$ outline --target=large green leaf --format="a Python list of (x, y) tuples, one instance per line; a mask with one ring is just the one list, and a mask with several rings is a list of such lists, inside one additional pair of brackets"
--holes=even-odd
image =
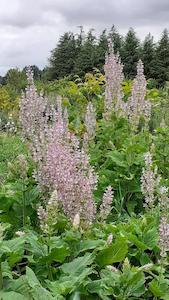
[(149, 248), (148, 247), (148, 246), (141, 241), (140, 238), (139, 239), (136, 235), (132, 234), (129, 233), (128, 236), (129, 241), (131, 241), (135, 246), (136, 244), (137, 248), (143, 251), (144, 251)]
[(159, 297), (159, 299), (169, 300), (169, 280), (165, 279), (162, 277), (163, 278), (159, 278), (159, 280), (155, 279), (152, 280), (149, 285), (150, 290), (153, 294), (155, 297)]
[(40, 263), (45, 263), (60, 262), (60, 263), (64, 262), (65, 258), (69, 255), (70, 252), (68, 247), (61, 246), (59, 247), (51, 250), (51, 252), (46, 256), (44, 256), (40, 259)]
[(53, 282), (49, 282), (49, 289), (52, 291), (53, 295), (65, 295), (63, 296), (70, 294), (75, 291), (78, 290), (84, 286), (86, 286), (88, 282), (89, 281), (88, 276), (93, 273), (93, 272), (92, 268), (85, 268), (81, 273), (76, 275), (72, 274), (68, 276), (63, 275), (57, 281)]
[(7, 277), (11, 279), (14, 278), (12, 276), (12, 272), (10, 267), (7, 261), (5, 261), (1, 263), (2, 273), (3, 277)]
[(6, 241), (3, 241), (3, 246), (8, 247), (10, 250), (10, 252), (15, 252), (20, 253), (22, 254), (24, 250), (25, 239), (24, 235), (23, 237), (14, 238), (14, 239)]
[(46, 289), (42, 287), (33, 270), (28, 267), (26, 267), (26, 278), (29, 285), (31, 287), (31, 291), (30, 292), (33, 297), (34, 300), (52, 300), (54, 299), (50, 292), (46, 290)]
[(143, 238), (143, 242), (147, 245), (148, 249), (152, 249), (157, 245), (158, 239), (158, 235), (156, 227), (153, 228), (144, 233)]
[(104, 246), (105, 242), (103, 240), (99, 239), (97, 240), (89, 240), (81, 241), (79, 245), (79, 248), (78, 253), (83, 252), (89, 250), (95, 249), (95, 248), (99, 249), (100, 245), (101, 247)]
[(102, 267), (106, 265), (110, 265), (114, 263), (123, 261), (128, 251), (128, 248), (126, 240), (122, 238), (119, 238), (116, 242), (102, 250), (97, 256), (96, 261), (99, 266)]
[(26, 236), (27, 246), (26, 244), (26, 249), (35, 256), (35, 257), (40, 258), (44, 256), (47, 256), (48, 254), (48, 249), (47, 245), (46, 245), (43, 243), (42, 242), (37, 235), (32, 232), (31, 232)]
[(32, 299), (30, 295), (30, 290), (31, 290), (29, 285), (28, 283), (25, 275), (22, 276), (15, 280), (8, 280), (8, 291), (13, 291), (21, 294), (28, 297), (29, 300)]
[(5, 240), (1, 242), (0, 251), (0, 257), (5, 256), (5, 257), (8, 261), (10, 265), (13, 265), (21, 259), (24, 253), (25, 238), (24, 237), (21, 237), (10, 240)]
[[(12, 292), (5, 292), (1, 291), (0, 294), (0, 299), (3, 300), (32, 300), (29, 298), (16, 292), (10, 291)], [(32, 299), (33, 300), (33, 297)]]
[(33, 271), (33, 270), (28, 267), (26, 267), (26, 278), (30, 287), (33, 288), (37, 287), (35, 286), (40, 286), (40, 283)]
[(91, 281), (88, 285), (88, 290), (90, 293), (99, 295), (100, 298), (104, 300), (106, 300), (111, 299), (107, 296), (113, 295), (113, 291), (112, 287), (109, 287), (104, 280), (100, 279), (100, 280)]
[(133, 273), (130, 279), (129, 281), (128, 279), (126, 290), (124, 289), (125, 294), (127, 294), (129, 296), (134, 296), (138, 297), (145, 293), (145, 289), (144, 285), (145, 281), (145, 277), (143, 272), (142, 271), (138, 271), (138, 272)]
[(122, 153), (116, 150), (114, 150), (110, 152), (107, 155), (107, 156), (111, 162), (112, 162), (116, 165), (120, 167), (127, 167), (127, 164), (125, 159), (125, 155)]
[(52, 237), (49, 242), (50, 252), (48, 255), (47, 259), (46, 257), (48, 263), (52, 262), (53, 261), (59, 262), (63, 262), (65, 259), (70, 253), (70, 251), (67, 243), (63, 241), (60, 237)]
[(81, 257), (75, 258), (72, 262), (63, 264), (61, 267), (61, 269), (64, 273), (69, 274), (78, 274), (80, 275), (83, 270), (88, 266), (91, 265), (94, 260), (94, 255), (91, 253), (86, 253), (85, 255)]

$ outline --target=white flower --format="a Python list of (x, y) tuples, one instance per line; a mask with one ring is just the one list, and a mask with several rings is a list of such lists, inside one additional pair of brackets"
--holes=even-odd
[(15, 231), (16, 236), (21, 237), (25, 235), (25, 232), (21, 231), (17, 231), (16, 233)]
[(107, 244), (111, 244), (113, 240), (113, 234), (112, 233), (108, 236), (107, 240)]
[(73, 223), (73, 228), (77, 229), (79, 227), (80, 223), (80, 217), (79, 213), (77, 213), (74, 218)]
[(118, 269), (111, 265), (107, 265), (107, 269), (108, 269), (113, 272), (118, 272)]

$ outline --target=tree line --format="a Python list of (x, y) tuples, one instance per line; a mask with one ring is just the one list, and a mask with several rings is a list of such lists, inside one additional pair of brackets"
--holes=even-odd
[[(102, 72), (105, 60), (105, 54), (108, 49), (108, 45), (109, 41), (112, 41), (115, 53), (119, 53), (122, 62), (124, 66), (124, 74), (127, 79), (132, 79), (136, 74), (136, 65), (140, 57), (144, 64), (146, 79), (152, 79), (156, 82), (158, 86), (162, 86), (167, 81), (169, 81), (169, 35), (167, 29), (164, 29), (159, 40), (155, 43), (153, 36), (149, 33), (142, 42), (138, 37), (133, 28), (130, 28), (125, 36), (122, 36), (113, 25), (110, 31), (104, 29), (100, 35), (96, 36), (94, 29), (90, 29), (87, 33), (84, 32), (83, 27), (80, 27), (80, 32), (76, 34), (69, 32), (64, 33), (60, 38), (55, 48), (51, 52), (48, 65), (41, 71), (37, 66), (32, 66), (34, 72), (35, 80), (51, 81), (54, 80), (69, 76), (72, 80), (76, 74), (77, 75), (83, 78), (87, 72), (92, 72), (95, 67)], [(9, 84), (15, 86), (19, 85), (19, 89), (24, 87), (26, 81), (25, 72), (25, 67), (22, 71), (15, 69), (10, 69), (4, 77), (0, 76), (0, 84), (4, 85)]]
[(88, 72), (91, 72), (95, 68), (96, 68), (103, 72), (103, 68), (105, 59), (105, 54), (108, 48), (108, 42), (111, 40), (114, 46), (114, 51), (119, 54), (124, 65), (124, 74), (127, 79), (132, 79), (136, 74), (136, 65), (140, 57), (145, 65), (145, 74), (147, 79), (155, 79), (159, 85), (160, 85), (169, 80), (169, 35), (167, 29), (164, 29), (159, 40), (155, 43), (153, 36), (149, 33), (145, 38), (143, 42), (138, 38), (136, 33), (133, 28), (130, 28), (125, 36), (121, 35), (113, 25), (109, 32), (105, 29), (97, 38), (93, 29), (91, 29), (86, 35), (84, 32), (82, 26), (79, 34), (75, 34), (71, 32), (67, 32), (62, 35), (59, 40), (56, 47), (51, 51), (51, 55), (49, 59), (49, 65), (46, 69), (47, 74), (49, 80), (58, 79), (70, 75), (78, 75), (82, 77)]

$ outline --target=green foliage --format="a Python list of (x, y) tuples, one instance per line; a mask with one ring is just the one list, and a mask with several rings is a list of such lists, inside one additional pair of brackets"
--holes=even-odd
[(120, 214), (124, 208), (130, 213), (135, 208), (137, 212), (142, 206), (142, 197), (140, 189), (140, 180), (143, 163), (143, 155), (148, 151), (152, 141), (151, 133), (145, 132), (139, 132), (136, 134), (133, 133), (131, 128), (126, 120), (122, 118), (118, 118), (113, 114), (111, 119), (109, 122), (101, 120), (98, 124), (98, 130), (96, 134), (96, 144), (92, 143), (90, 147), (91, 161), (99, 175), (99, 180), (98, 189), (96, 195), (99, 200), (107, 185), (111, 185), (115, 191), (115, 200), (114, 207)]
[[(52, 236), (47, 236), (40, 232), (38, 228), (36, 212), (36, 208), (39, 201), (39, 195), (30, 190), (35, 188), (34, 183), (31, 178), (31, 163), (28, 159), (29, 166), (27, 173), (27, 179), (23, 179), (18, 168), (17, 158), (10, 157), (11, 161), (8, 171), (8, 175), (6, 179), (6, 183), (1, 186), (1, 219), (6, 225), (2, 232), (2, 237), (0, 243), (0, 275), (1, 295), (2, 299), (10, 299), (11, 297), (21, 299), (31, 299), (35, 300), (42, 299), (112, 299), (151, 299), (153, 295), (162, 299), (167, 299), (168, 287), (164, 269), (158, 264), (159, 250), (157, 246), (158, 236), (157, 228), (158, 220), (158, 208), (152, 213), (137, 217), (133, 216), (122, 222), (118, 221), (110, 224), (101, 224), (97, 222), (86, 231), (74, 229), (68, 222), (63, 223), (63, 227), (56, 228), (56, 234)], [(22, 218), (23, 206), (25, 210), (26, 220), (25, 225)], [(15, 232), (21, 230), (21, 236), (17, 238)], [(108, 239), (110, 234), (114, 235), (112, 240), (109, 244)], [(6, 141), (8, 144), (10, 138), (13, 142), (12, 137), (6, 137)], [(116, 142), (119, 146), (123, 142), (117, 139)], [(123, 127), (127, 128), (127, 124), (122, 120)], [(119, 160), (118, 165), (123, 166), (124, 163)], [(23, 195), (27, 200), (23, 203)]]
[(8, 92), (5, 87), (0, 87), (0, 110), (4, 110), (6, 113), (10, 108), (10, 97), (8, 93)]
[(123, 44), (123, 39), (121, 35), (118, 32), (115, 26), (113, 25), (109, 33), (108, 38), (112, 41), (115, 53), (119, 53), (121, 57)]
[(103, 68), (105, 60), (105, 52), (107, 51), (108, 47), (108, 42), (107, 38), (108, 39), (106, 30), (107, 29), (103, 30), (99, 37), (98, 45), (97, 50), (97, 62), (96, 67), (103, 72)]
[(139, 59), (139, 40), (136, 35), (133, 29), (131, 28), (130, 28), (126, 36), (124, 41), (124, 45), (122, 51), (122, 61), (124, 65), (124, 72), (126, 77), (131, 79), (135, 76), (136, 72), (136, 66)]
[[(60, 210), (52, 225), (52, 229), (49, 234), (41, 230), (37, 214), (37, 208), (41, 205), (45, 205), (48, 195), (40, 193), (34, 178), (34, 164), (28, 154), (27, 148), (23, 143), (18, 135), (0, 134), (0, 299), (23, 299), (27, 300), (50, 299), (67, 300), (100, 299), (106, 300), (113, 299), (123, 300), (134, 299), (169, 299), (168, 263), (166, 259), (166, 265), (160, 261), (160, 250), (158, 244), (159, 208), (158, 204), (152, 211), (146, 212), (144, 206), (144, 200), (140, 186), (140, 180), (142, 169), (144, 165), (144, 154), (151, 149), (154, 165), (158, 165), (158, 172), (162, 177), (161, 182), (169, 187), (169, 166), (168, 159), (169, 153), (168, 112), (168, 90), (156, 90), (150, 81), (146, 97), (152, 99), (153, 113), (150, 125), (150, 130), (141, 123), (137, 131), (134, 131), (126, 119), (118, 115), (112, 114), (109, 120), (102, 119), (104, 100), (104, 77), (96, 68), (94, 74), (86, 73), (83, 81), (77, 76), (73, 82), (66, 78), (47, 83), (37, 82), (38, 91), (43, 89), (49, 97), (49, 101), (55, 105), (55, 98), (58, 93), (63, 96), (63, 105), (67, 107), (69, 112), (69, 128), (71, 132), (76, 132), (81, 142), (85, 131), (84, 117), (87, 104), (91, 101), (96, 108), (97, 122), (96, 136), (89, 144), (90, 161), (99, 176), (98, 188), (94, 195), (98, 208), (104, 191), (108, 184), (112, 186), (114, 193), (111, 213), (106, 223), (101, 223), (97, 217), (94, 223), (87, 229), (75, 228)], [(132, 80), (123, 82), (124, 101), (127, 101), (131, 93)], [(26, 167), (24, 174), (18, 155), (24, 155)], [(105, 33), (102, 34), (103, 44), (106, 42)], [(159, 126), (164, 117), (166, 125)], [(81, 44), (79, 35), (78, 48)]]
[(5, 77), (6, 84), (13, 90), (13, 92), (19, 93), (20, 91), (26, 87), (26, 75), (24, 71), (20, 71), (20, 70), (16, 68), (17, 69), (12, 69), (8, 70), (8, 71)]
[(167, 81), (169, 81), (169, 60), (168, 56), (169, 52), (169, 37), (167, 29), (165, 29), (162, 34), (161, 38), (159, 41), (156, 51), (156, 58), (154, 70), (154, 78), (156, 78), (159, 84), (160, 85), (164, 84)]
[(26, 153), (27, 151), (25, 146), (21, 141), (20, 137), (11, 135), (4, 134), (0, 134), (0, 176), (4, 177), (7, 173), (8, 172), (7, 168), (8, 162), (9, 162), (13, 163), (18, 155), (22, 153)]
[(144, 64), (144, 67), (145, 75), (147, 79), (154, 78), (154, 69), (156, 68), (155, 55), (155, 46), (152, 35), (150, 34), (148, 34), (145, 38), (145, 39), (142, 46), (141, 53), (141, 58)]
[(74, 73), (80, 75), (78, 76), (83, 76), (88, 72), (92, 71), (93, 69), (96, 65), (96, 57), (97, 53), (96, 42), (96, 38), (93, 34), (92, 30), (90, 30), (84, 42), (83, 43), (83, 48), (82, 46), (77, 56), (77, 59), (75, 60)]
[[(46, 237), (32, 231), (25, 231), (22, 237), (1, 241), (1, 249), (0, 253), (1, 269), (3, 280), (1, 283), (3, 287), (1, 294), (3, 297), (17, 296), (23, 295), (27, 299), (39, 299), (42, 292), (44, 299), (64, 299), (64, 297), (74, 297), (78, 295), (82, 299), (89, 296), (95, 300), (97, 296), (103, 299), (109, 299), (110, 295), (117, 299), (133, 299), (140, 299), (141, 296), (151, 299), (152, 293), (157, 296), (157, 292), (165, 295), (167, 290), (167, 279), (163, 277), (163, 282), (160, 276), (160, 267), (153, 265), (154, 257), (158, 254), (157, 241), (157, 236), (154, 242), (150, 242), (150, 238), (146, 235), (148, 229), (155, 225), (154, 215), (147, 215), (142, 218), (133, 218), (132, 220), (114, 225), (106, 225), (97, 224), (91, 228), (88, 232), (83, 233), (72, 231), (71, 227), (65, 228), (64, 232), (58, 236)], [(140, 248), (140, 243), (135, 241), (141, 237), (150, 244)], [(110, 233), (113, 233), (113, 240), (111, 244), (107, 244), (107, 238)], [(83, 248), (83, 253), (78, 253), (75, 249)], [(149, 233), (152, 241), (153, 233)], [(72, 235), (74, 242), (69, 240)], [(146, 258), (148, 259), (143, 258), (143, 253)], [(98, 237), (100, 240), (98, 244)]]
[(125, 239), (120, 238), (119, 240), (118, 240), (113, 244), (107, 247), (100, 252), (97, 257), (97, 260), (96, 260), (99, 265), (100, 266), (102, 267), (107, 265), (111, 265), (111, 264), (123, 261), (128, 251), (127, 244)]
[(65, 33), (60, 39), (58, 45), (52, 52), (51, 59), (50, 57), (49, 77), (51, 79), (56, 79), (72, 74), (75, 64), (75, 59), (77, 51), (76, 48), (76, 42), (73, 33)]

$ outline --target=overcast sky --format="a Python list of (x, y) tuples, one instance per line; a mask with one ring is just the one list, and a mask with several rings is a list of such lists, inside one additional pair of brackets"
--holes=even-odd
[(17, 67), (21, 68), (27, 65), (35, 64), (42, 68), (47, 64), (47, 59), (50, 55), (50, 51), (55, 47), (60, 35), (67, 31), (78, 32), (78, 26), (83, 25), (84, 29), (95, 28), (98, 33), (105, 28), (109, 28), (114, 24), (121, 33), (126, 33), (129, 27), (133, 27), (136, 31), (139, 37), (143, 38), (148, 32), (152, 33), (156, 39), (160, 36), (161, 31), (165, 28), (169, 28), (169, 0), (0, 0), (0, 75), (4, 75), (9, 68)]

